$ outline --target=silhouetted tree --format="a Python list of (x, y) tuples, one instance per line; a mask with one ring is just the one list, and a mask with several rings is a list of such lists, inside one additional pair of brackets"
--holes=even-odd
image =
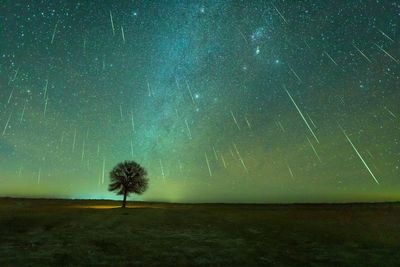
[(148, 184), (147, 172), (142, 166), (137, 163), (133, 161), (124, 161), (124, 162), (117, 164), (110, 173), (110, 182), (108, 190), (111, 191), (117, 191), (117, 195), (123, 195), (122, 209), (126, 207), (126, 200), (127, 196), (131, 193), (141, 194), (147, 190)]

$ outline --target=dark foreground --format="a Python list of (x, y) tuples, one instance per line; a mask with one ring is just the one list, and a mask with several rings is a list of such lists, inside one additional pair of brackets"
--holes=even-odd
[(374, 266), (400, 266), (400, 204), (301, 205), (190, 205), (138, 203), (130, 203), (128, 209), (112, 208), (120, 203), (111, 201), (89, 201), (0, 199), (0, 266), (201, 266)]

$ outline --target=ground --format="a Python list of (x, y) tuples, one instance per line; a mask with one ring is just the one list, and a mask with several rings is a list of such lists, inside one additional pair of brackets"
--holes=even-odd
[(127, 209), (118, 208), (119, 202), (110, 201), (6, 199), (0, 199), (0, 266), (187, 266), (353, 266), (400, 266), (400, 203), (331, 205), (327, 204), (301, 205), (238, 205), (204, 204), (191, 205), (129, 202)]

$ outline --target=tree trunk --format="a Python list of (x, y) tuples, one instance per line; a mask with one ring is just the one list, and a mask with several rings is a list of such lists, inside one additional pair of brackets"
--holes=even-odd
[(122, 204), (122, 208), (125, 208), (126, 206), (126, 200), (127, 194), (127, 190), (124, 190), (124, 196)]

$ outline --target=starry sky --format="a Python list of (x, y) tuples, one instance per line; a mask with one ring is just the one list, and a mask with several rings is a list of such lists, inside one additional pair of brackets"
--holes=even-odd
[(110, 169), (122, 160), (136, 160), (148, 170), (150, 181), (149, 190), (142, 196), (130, 199), (153, 201), (188, 202), (327, 202), (400, 200), (400, 56), (399, 41), (400, 5), (398, 1), (310, 1), (176, 1), (93, 1), (5, 0), (0, 5), (0, 196), (9, 196), (76, 198), (121, 198), (107, 191)]

